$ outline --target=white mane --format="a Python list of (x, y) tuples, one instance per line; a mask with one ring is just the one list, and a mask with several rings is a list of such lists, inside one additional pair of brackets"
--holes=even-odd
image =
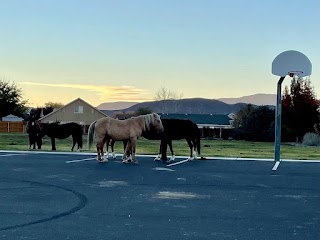
[(144, 123), (144, 130), (150, 130), (150, 125), (151, 127), (154, 123), (154, 120), (160, 117), (157, 114), (153, 113), (149, 114), (140, 116), (143, 117), (145, 125)]

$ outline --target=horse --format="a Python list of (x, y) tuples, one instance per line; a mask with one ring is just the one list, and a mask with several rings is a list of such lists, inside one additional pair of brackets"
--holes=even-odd
[(186, 139), (187, 142), (190, 149), (190, 155), (188, 160), (192, 160), (197, 157), (197, 151), (199, 156), (201, 155), (200, 148), (200, 132), (198, 127), (195, 123), (190, 120), (176, 119), (162, 119), (164, 130), (160, 135), (154, 131), (143, 132), (143, 137), (150, 140), (161, 140), (160, 145), (159, 153), (155, 160), (160, 160), (167, 161), (166, 150), (167, 152), (167, 146), (168, 144), (171, 152), (171, 157), (169, 161), (173, 161), (175, 158), (175, 156), (172, 145), (172, 140), (177, 140)]
[(51, 140), (52, 150), (56, 150), (55, 139), (55, 138), (62, 139), (68, 138), (71, 134), (73, 141), (73, 145), (71, 149), (72, 152), (77, 142), (78, 146), (78, 150), (81, 151), (82, 149), (82, 127), (80, 124), (73, 122), (62, 124), (58, 122), (54, 122), (47, 125), (41, 129), (39, 135), (38, 133), (38, 138), (41, 139), (46, 135), (51, 138)]
[[(168, 161), (166, 154), (167, 150), (167, 145), (169, 146), (171, 153), (171, 157), (169, 161), (174, 161), (175, 157), (172, 145), (172, 140), (177, 140), (186, 139), (190, 149), (190, 155), (189, 160), (192, 160), (197, 157), (197, 151), (199, 155), (201, 155), (200, 148), (200, 132), (196, 124), (190, 120), (174, 119), (161, 119), (164, 128), (164, 132), (158, 133), (151, 128), (149, 130), (142, 133), (142, 136), (149, 140), (161, 140), (160, 144), (159, 153), (155, 160), (159, 160)], [(110, 144), (112, 152), (114, 156), (114, 148), (115, 140), (112, 139)], [(124, 147), (127, 143), (124, 139)], [(130, 151), (125, 154), (130, 155)], [(108, 141), (107, 143), (107, 150), (108, 148)], [(108, 155), (108, 149), (107, 152)], [(200, 158), (203, 159), (203, 157)]]
[(33, 149), (36, 149), (36, 143), (39, 150), (40, 148), (41, 150), (42, 143), (42, 139), (39, 139), (37, 136), (41, 129), (39, 122), (36, 120), (32, 119), (28, 121), (26, 125), (26, 131), (28, 135), (29, 141), (29, 148), (30, 150), (32, 146)]
[(104, 117), (97, 120), (91, 123), (88, 130), (88, 148), (90, 149), (93, 143), (93, 137), (95, 133), (97, 137), (97, 158), (100, 162), (108, 160), (104, 158), (103, 147), (106, 141), (110, 139), (117, 141), (120, 140), (129, 140), (125, 150), (122, 158), (123, 162), (127, 162), (127, 153), (131, 150), (131, 157), (132, 162), (136, 162), (135, 154), (136, 150), (136, 144), (137, 140), (143, 133), (151, 128), (156, 132), (162, 132), (164, 128), (163, 127), (160, 117), (157, 113), (148, 114), (129, 118), (130, 119), (120, 120), (109, 117)]

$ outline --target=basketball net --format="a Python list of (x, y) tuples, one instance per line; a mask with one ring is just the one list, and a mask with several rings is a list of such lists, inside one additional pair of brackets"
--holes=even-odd
[(296, 79), (299, 78), (301, 73), (304, 73), (301, 71), (291, 71), (287, 73), (289, 74), (288, 75), (291, 77)]

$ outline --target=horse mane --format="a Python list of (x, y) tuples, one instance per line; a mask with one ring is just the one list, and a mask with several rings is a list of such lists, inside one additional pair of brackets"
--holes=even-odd
[(150, 114), (142, 115), (135, 117), (131, 117), (137, 119), (142, 119), (144, 124), (143, 125), (143, 131), (149, 131), (153, 121), (154, 120), (156, 115), (153, 113)]

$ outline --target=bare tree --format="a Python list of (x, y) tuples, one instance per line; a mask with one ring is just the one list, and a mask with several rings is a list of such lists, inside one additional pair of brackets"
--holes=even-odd
[(168, 89), (164, 87), (161, 87), (156, 93), (154, 99), (157, 101), (161, 101), (161, 107), (162, 112), (169, 113), (176, 113), (178, 110), (179, 104), (179, 100), (182, 99), (183, 95), (184, 94), (179, 94), (176, 92)]
[(180, 94), (180, 95), (174, 91), (168, 89), (164, 87), (161, 87), (156, 93), (154, 98), (158, 101), (163, 100), (174, 100), (181, 99), (183, 95), (184, 94)]

